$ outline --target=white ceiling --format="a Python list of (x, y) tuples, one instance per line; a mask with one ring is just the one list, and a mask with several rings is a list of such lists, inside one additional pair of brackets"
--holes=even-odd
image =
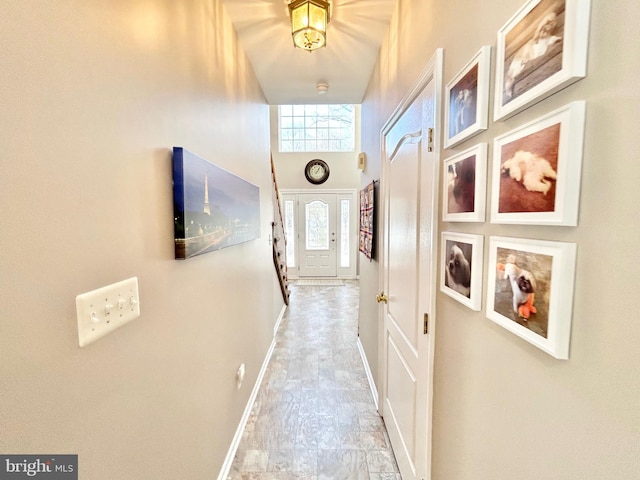
[[(362, 101), (382, 40), (388, 29), (390, 19), (396, 0), (332, 0), (331, 20), (327, 29), (327, 47), (311, 52), (307, 52), (293, 46), (287, 6), (288, 0), (222, 0), (237, 31), (240, 44), (246, 52), (269, 104), (339, 104), (343, 103), (358, 104)], [(325, 95), (320, 95), (315, 91), (317, 82), (327, 82), (330, 88)]]

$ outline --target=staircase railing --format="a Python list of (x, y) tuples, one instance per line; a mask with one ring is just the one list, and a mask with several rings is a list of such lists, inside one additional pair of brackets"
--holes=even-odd
[(274, 218), (272, 224), (272, 231), (273, 261), (279, 281), (284, 302), (288, 305), (290, 293), (288, 283), (286, 253), (286, 242), (283, 218), (278, 188), (276, 178), (273, 157), (271, 155), (271, 169), (273, 185)]

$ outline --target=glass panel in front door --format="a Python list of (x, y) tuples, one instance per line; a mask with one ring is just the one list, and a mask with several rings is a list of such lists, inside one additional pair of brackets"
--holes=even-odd
[(316, 200), (305, 205), (305, 212), (306, 250), (329, 250), (329, 204)]
[(292, 268), (296, 266), (295, 257), (295, 231), (294, 208), (294, 200), (284, 200), (284, 226), (286, 241), (286, 259), (288, 268)]
[(349, 234), (350, 216), (349, 218), (350, 205), (350, 201), (346, 199), (341, 199), (340, 228), (340, 267), (350, 267), (350, 251), (349, 247), (350, 243)]

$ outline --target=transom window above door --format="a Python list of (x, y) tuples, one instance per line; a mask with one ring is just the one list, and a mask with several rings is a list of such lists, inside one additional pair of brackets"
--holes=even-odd
[(354, 105), (343, 104), (339, 105), (279, 105), (279, 152), (351, 152), (355, 150), (355, 110)]

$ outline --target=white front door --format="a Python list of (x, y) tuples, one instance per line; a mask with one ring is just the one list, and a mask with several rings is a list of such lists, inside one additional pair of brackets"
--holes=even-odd
[(337, 221), (336, 208), (337, 198), (336, 194), (299, 194), (299, 231), (299, 277), (335, 277), (337, 273), (336, 251), (337, 243)]
[(383, 157), (384, 220), (382, 288), (387, 298), (379, 298), (383, 305), (383, 316), (380, 409), (385, 421), (403, 480), (421, 480), (430, 478), (433, 335), (425, 332), (425, 320), (434, 321), (436, 229), (437, 223), (438, 161), (433, 141), (437, 109), (436, 92), (441, 91), (441, 51), (437, 52), (414, 89), (406, 98), (383, 129)]

